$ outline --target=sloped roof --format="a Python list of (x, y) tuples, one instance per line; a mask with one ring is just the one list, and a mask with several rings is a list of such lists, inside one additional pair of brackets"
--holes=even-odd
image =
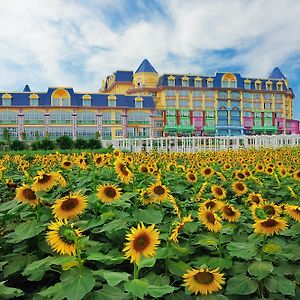
[(286, 79), (286, 78), (278, 67), (275, 67), (271, 73), (270, 74), (268, 78), (271, 79)]
[(157, 73), (157, 72), (151, 64), (147, 59), (144, 59), (138, 68), (135, 73), (148, 72), (153, 73)]
[(31, 90), (28, 84), (27, 83), (24, 87), (23, 92), (31, 92)]

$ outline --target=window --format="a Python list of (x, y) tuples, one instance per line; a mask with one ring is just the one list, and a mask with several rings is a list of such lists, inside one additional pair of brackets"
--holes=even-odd
[(97, 126), (77, 126), (76, 137), (79, 138), (86, 139), (95, 138), (98, 131), (97, 130)]
[(255, 82), (255, 89), (260, 90), (261, 88), (261, 81), (257, 80)]
[(226, 100), (218, 100), (218, 108), (221, 108), (222, 107), (226, 109), (228, 106), (228, 101)]
[(193, 111), (193, 117), (202, 117), (202, 111)]
[(91, 111), (86, 110), (84, 111), (78, 111), (77, 116), (77, 124), (97, 124), (96, 113)]
[(181, 119), (180, 121), (180, 125), (185, 126), (190, 126), (190, 120), (188, 119)]
[(179, 90), (178, 92), (178, 96), (181, 97), (187, 97), (189, 94), (188, 90)]
[(91, 96), (87, 94), (86, 94), (82, 96), (82, 106), (87, 107), (91, 107)]
[(240, 118), (240, 111), (238, 110), (231, 110), (230, 113), (231, 118)]
[(231, 101), (231, 108), (233, 109), (234, 108), (238, 108), (239, 110), (240, 106), (240, 102), (238, 101)]
[(189, 117), (190, 115), (190, 111), (186, 110), (181, 110), (183, 111), (179, 111), (181, 117)]
[(214, 98), (214, 91), (206, 91), (205, 96), (207, 98)]
[(244, 117), (252, 117), (252, 112), (248, 111), (244, 111), (243, 114)]
[(195, 78), (194, 82), (194, 86), (197, 87), (202, 87), (202, 82), (201, 78)]
[(183, 77), (182, 80), (182, 86), (184, 87), (188, 87), (189, 85), (189, 81), (188, 77)]
[(253, 96), (254, 99), (260, 99), (261, 94), (259, 93), (254, 93)]
[(206, 107), (209, 108), (213, 108), (214, 106), (214, 101), (206, 101), (205, 104)]
[(247, 101), (243, 101), (243, 108), (251, 108), (252, 106), (252, 102)]
[(251, 81), (249, 80), (244, 80), (244, 88), (247, 89), (251, 89)]
[(175, 77), (173, 76), (169, 76), (168, 79), (168, 86), (175, 86)]
[(267, 81), (266, 84), (266, 89), (268, 90), (272, 90), (272, 82), (271, 81)]
[(222, 80), (222, 87), (225, 88), (235, 88), (237, 87), (236, 78), (233, 73), (227, 73), (223, 75)]
[(174, 119), (167, 119), (166, 124), (166, 125), (171, 126), (176, 126), (176, 120)]
[(231, 98), (234, 99), (240, 99), (240, 93), (238, 92), (231, 92), (230, 95)]
[(277, 84), (277, 89), (278, 91), (282, 91), (283, 89), (283, 85), (281, 81), (278, 81)]
[(203, 95), (202, 91), (192, 91), (192, 96), (195, 97), (202, 97), (202, 93)]
[(44, 124), (44, 112), (38, 111), (34, 111), (30, 110), (32, 111), (24, 111), (24, 124)]
[(50, 124), (72, 124), (72, 114), (74, 114), (70, 111), (56, 110), (58, 111), (51, 111), (49, 114)]
[(272, 118), (272, 112), (265, 112), (264, 115), (265, 118)]
[(38, 106), (39, 104), (39, 100), (38, 102), (39, 96), (36, 94), (31, 94), (29, 97), (29, 102), (30, 106)]
[(207, 119), (208, 118), (214, 118), (214, 111), (206, 111), (205, 115)]
[(207, 81), (207, 87), (209, 88), (213, 88), (213, 79), (212, 78), (208, 78)]
[(6, 111), (0, 111), (0, 124), (17, 124), (18, 122), (18, 113), (13, 111), (8, 111), (4, 110)]
[(143, 98), (141, 97), (136, 97), (135, 100), (135, 108), (143, 108)]
[(116, 129), (115, 132), (115, 136), (118, 137), (123, 137), (123, 130), (121, 129)]
[(129, 111), (127, 120), (128, 124), (150, 124), (150, 117), (149, 113), (143, 112), (130, 112)]
[(102, 135), (101, 135), (104, 140), (110, 140), (112, 137), (112, 129), (109, 127), (102, 127)]
[(163, 115), (163, 111), (161, 110), (155, 110), (154, 112), (154, 116), (157, 117), (162, 117)]
[(51, 98), (51, 106), (70, 106), (71, 104), (71, 100), (70, 95), (67, 90), (63, 89), (57, 89), (52, 93)]
[(116, 96), (112, 95), (109, 95), (107, 99), (108, 99), (108, 107), (114, 107), (118, 106), (116, 104), (116, 98), (117, 100)]
[(175, 90), (166, 90), (166, 96), (175, 96)]
[(188, 107), (189, 105), (187, 100), (179, 100), (179, 107)]
[(282, 118), (282, 113), (277, 112), (276, 114), (276, 118)]
[(175, 101), (176, 100), (167, 99), (166, 102), (166, 107), (175, 107), (176, 106)]
[(275, 96), (275, 100), (281, 100), (282, 98), (282, 94), (276, 93)]
[(7, 94), (3, 94), (2, 97), (2, 106), (11, 106), (11, 101), (12, 97), (11, 95), (6, 93)]
[(73, 133), (72, 126), (67, 127), (65, 126), (53, 126), (48, 128), (48, 135), (50, 139), (56, 139), (61, 136), (68, 135), (66, 136), (72, 137), (73, 135)]
[(202, 101), (195, 101), (194, 99), (193, 104), (193, 108), (197, 108), (202, 107)]
[(218, 118), (227, 118), (228, 116), (228, 111), (226, 110), (222, 110), (224, 111), (221, 110), (219, 111), (218, 112)]
[(261, 113), (259, 112), (255, 112), (254, 114), (254, 118), (261, 118)]
[(163, 121), (157, 120), (155, 120), (154, 123), (154, 127), (163, 127)]
[(252, 94), (250, 93), (243, 93), (243, 98), (247, 99), (251, 99), (252, 98)]
[(261, 103), (259, 102), (254, 102), (254, 109), (260, 109), (261, 107)]
[(240, 119), (236, 119), (232, 120), (231, 118), (230, 124), (233, 126), (241, 126), (241, 122)]
[(174, 110), (167, 110), (166, 113), (167, 116), (175, 116), (176, 115), (176, 111)]
[(111, 112), (103, 112), (102, 117), (102, 124), (111, 124), (112, 120), (112, 116)]
[(275, 109), (278, 110), (283, 108), (283, 104), (281, 103), (275, 103)]
[(272, 109), (272, 103), (264, 103), (264, 108), (267, 109)]
[(218, 92), (218, 98), (224, 98), (224, 99), (228, 98), (228, 93), (226, 92)]

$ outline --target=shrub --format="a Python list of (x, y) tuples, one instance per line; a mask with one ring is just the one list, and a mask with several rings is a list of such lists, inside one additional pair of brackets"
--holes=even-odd
[(55, 149), (55, 142), (51, 141), (53, 140), (46, 139), (42, 139), (44, 140), (39, 141), (39, 148), (37, 149), (47, 150), (51, 150)]
[(26, 149), (25, 148), (25, 143), (22, 141), (17, 140), (13, 140), (10, 145), (10, 150), (17, 151)]
[(41, 146), (41, 141), (35, 141), (31, 143), (31, 149), (33, 150), (37, 150), (42, 149)]
[(56, 140), (56, 142), (57, 146), (61, 149), (65, 150), (66, 149), (72, 149), (74, 145), (74, 143), (71, 137), (65, 135), (60, 137)]
[(74, 142), (74, 147), (77, 149), (87, 149), (88, 147), (88, 141), (87, 141), (83, 139), (80, 138), (78, 139)]
[(92, 138), (88, 140), (88, 148), (91, 149), (101, 149), (102, 147), (102, 145), (100, 141), (96, 139)]

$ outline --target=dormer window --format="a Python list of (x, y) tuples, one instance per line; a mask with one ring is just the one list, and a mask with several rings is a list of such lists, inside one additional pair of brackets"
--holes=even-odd
[(91, 96), (87, 94), (86, 94), (82, 96), (82, 106), (86, 107), (90, 107), (91, 105)]
[(225, 88), (235, 88), (237, 87), (237, 83), (235, 75), (231, 73), (227, 73), (223, 75), (222, 80), (222, 87)]
[(277, 89), (278, 91), (282, 91), (283, 90), (283, 86), (282, 81), (278, 81), (277, 84)]
[(175, 86), (175, 77), (173, 76), (169, 76), (168, 79), (168, 86)]
[(12, 97), (11, 94), (6, 93), (2, 95), (2, 106), (11, 106), (11, 101)]
[(272, 90), (272, 82), (271, 81), (267, 81), (266, 84), (266, 89), (268, 90)]
[(195, 78), (194, 82), (194, 86), (197, 87), (202, 87), (202, 79), (200, 78)]
[(143, 98), (141, 97), (137, 97), (133, 100), (135, 100), (135, 108), (143, 108)]
[(108, 98), (108, 107), (116, 107), (117, 105), (116, 106), (116, 101), (117, 99), (115, 95), (109, 95)]
[(184, 87), (188, 87), (189, 85), (189, 78), (185, 76), (183, 77), (182, 78), (182, 86)]
[(213, 78), (209, 77), (207, 80), (207, 87), (209, 88), (213, 88)]
[(32, 93), (29, 97), (30, 106), (38, 106), (39, 104), (39, 97), (38, 95), (34, 93), (33, 95)]
[(70, 95), (67, 90), (59, 88), (54, 91), (51, 96), (51, 106), (70, 106), (71, 104), (71, 100)]
[(245, 80), (244, 81), (244, 88), (247, 89), (251, 89), (251, 81), (247, 79)]
[(261, 90), (261, 81), (260, 80), (256, 80), (255, 83), (255, 89), (257, 90)]

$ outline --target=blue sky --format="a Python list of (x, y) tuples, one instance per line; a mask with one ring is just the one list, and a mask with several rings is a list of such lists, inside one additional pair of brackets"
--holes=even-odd
[(288, 79), (296, 97), (294, 103), (294, 117), (300, 120), (300, 36), (298, 32), (300, 25), (300, 0), (275, 0), (271, 1), (259, 0), (204, 0), (112, 0), (11, 0), (1, 1), (0, 36), (0, 90), (9, 91), (19, 91), (27, 82), (34, 91), (44, 91), (50, 86), (71, 86), (77, 91), (91, 92), (99, 90), (103, 79), (118, 69), (125, 70), (136, 70), (142, 60), (147, 57), (159, 73), (186, 73), (212, 75), (217, 71), (230, 71), (239, 72), (246, 77), (266, 78), (275, 66), (278, 66)]

